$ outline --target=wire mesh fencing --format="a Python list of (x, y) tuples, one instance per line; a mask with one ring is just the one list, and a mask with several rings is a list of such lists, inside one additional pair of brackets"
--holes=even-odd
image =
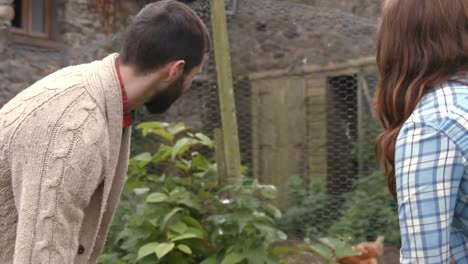
[[(373, 143), (380, 130), (372, 109), (372, 101), (377, 81), (377, 71), (373, 55), (375, 51), (374, 36), (377, 18), (364, 18), (342, 10), (325, 8), (306, 1), (285, 1), (269, 0), (241, 1), (229, 0), (227, 4), (229, 42), (233, 72), (235, 102), (242, 163), (248, 168), (248, 175), (257, 178), (262, 182), (275, 185), (279, 191), (278, 204), (283, 210), (282, 228), (288, 233), (291, 240), (323, 236), (349, 238), (352, 243), (375, 240), (378, 235), (385, 236), (387, 246), (397, 248), (400, 242), (395, 203), (386, 190), (384, 177), (374, 154)], [(212, 53), (202, 76), (195, 81), (191, 90), (164, 115), (153, 117), (142, 111), (137, 113), (137, 122), (148, 120), (182, 121), (194, 128), (212, 136), (215, 128), (221, 127), (220, 109), (214, 57)], [(191, 5), (211, 29), (209, 0), (194, 1)], [(139, 153), (144, 146), (135, 138), (134, 153)], [(398, 263), (398, 256), (385, 259), (383, 263)]]

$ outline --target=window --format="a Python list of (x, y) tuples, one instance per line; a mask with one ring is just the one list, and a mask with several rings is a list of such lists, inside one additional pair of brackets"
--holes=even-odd
[(50, 0), (15, 0), (14, 2), (15, 16), (12, 22), (12, 26), (14, 30), (14, 32), (35, 37), (39, 38), (43, 38), (47, 39), (50, 38), (50, 16), (51, 18), (50, 9)]
[(46, 46), (58, 46), (50, 41), (52, 37), (52, 28), (51, 24), (52, 12), (52, 0), (14, 0), (14, 4), (15, 16), (12, 21), (12, 31), (14, 34), (15, 41), (28, 44)]

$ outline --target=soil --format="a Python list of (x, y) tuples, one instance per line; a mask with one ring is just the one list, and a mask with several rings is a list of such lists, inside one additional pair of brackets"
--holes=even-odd
[(393, 247), (385, 247), (384, 251), (384, 255), (379, 260), (379, 264), (399, 264), (399, 256), (400, 258), (399, 248)]
[[(287, 254), (282, 257), (282, 260), (286, 261), (286, 263), (293, 264), (328, 264), (325, 260), (319, 256), (315, 254), (307, 252), (303, 254)], [(383, 256), (379, 258), (378, 263), (381, 264), (399, 264), (399, 250), (398, 248), (387, 246), (389, 247), (385, 247)], [(278, 244), (281, 246), (294, 247), (301, 244), (303, 242), (299, 240), (289, 240)]]

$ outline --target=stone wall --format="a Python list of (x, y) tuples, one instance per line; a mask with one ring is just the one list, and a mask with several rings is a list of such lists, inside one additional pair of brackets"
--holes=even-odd
[(318, 7), (331, 8), (338, 9), (345, 12), (351, 13), (355, 15), (370, 18), (379, 17), (380, 13), (381, 6), (384, 0), (292, 0), (292, 2), (296, 1), (304, 4), (311, 5)]
[(0, 79), (2, 80), (0, 84), (0, 107), (19, 92), (44, 76), (53, 72), (60, 68), (63, 64), (63, 56), (60, 50), (45, 49), (10, 43), (7, 49), (6, 60), (0, 63), (0, 67), (4, 70), (0, 72)]
[[(373, 36), (375, 21), (381, 0), (293, 0), (289, 1), (275, 0), (239, 0), (239, 9), (237, 14), (229, 17), (229, 32), (234, 72), (241, 74), (278, 68), (292, 67), (306, 63), (316, 64), (339, 60), (371, 55), (374, 51)], [(20, 91), (46, 75), (68, 65), (83, 63), (102, 58), (109, 53), (118, 50), (123, 30), (131, 18), (147, 0), (130, 1), (116, 0), (110, 11), (97, 5), (98, 0), (53, 0), (56, 14), (54, 21), (55, 41), (63, 44), (63, 48), (44, 48), (28, 45), (19, 44), (13, 41), (4, 21), (0, 30), (0, 107)], [(191, 103), (199, 97), (199, 93), (192, 93), (170, 110), (170, 116), (179, 117)], [(211, 55), (210, 75), (211, 83), (206, 86), (196, 86), (198, 90), (209, 92), (211, 96), (217, 97), (215, 84), (214, 59)], [(208, 0), (199, 0), (191, 4), (209, 25)], [(12, 0), (0, 0), (0, 14), (0, 18), (5, 10), (1, 8), (11, 5)], [(208, 100), (216, 104), (217, 98), (213, 98)], [(219, 116), (213, 114), (213, 120)], [(322, 8), (336, 8), (331, 10)], [(197, 119), (194, 123), (200, 123)]]
[(246, 74), (271, 70), (292, 68), (309, 64), (318, 65), (330, 62), (336, 62), (370, 56), (375, 53), (375, 45), (374, 36), (376, 25), (376, 19), (363, 17), (335, 8), (326, 8), (321, 5), (312, 5), (295, 2), (272, 0), (262, 0), (260, 1), (239, 1), (238, 12), (234, 15), (229, 17), (229, 33), (231, 53), (233, 64), (234, 74)]
[[(3, 19), (4, 29), (0, 31), (0, 41), (4, 42), (2, 51), (0, 43), (0, 53), (2, 57), (0, 65), (0, 107), (22, 90), (41, 78), (65, 66), (88, 62), (102, 58), (111, 52), (118, 50), (118, 44), (113, 36), (118, 35), (125, 25), (127, 18), (135, 12), (135, 5), (127, 5), (128, 1), (117, 2), (111, 8), (111, 15), (105, 10), (97, 6), (97, 1), (81, 0), (53, 0), (53, 9), (54, 15), (52, 32), (54, 42), (62, 44), (61, 47), (50, 48), (23, 44), (15, 42), (7, 24), (7, 19)], [(0, 0), (4, 7), (12, 4), (10, 0)]]

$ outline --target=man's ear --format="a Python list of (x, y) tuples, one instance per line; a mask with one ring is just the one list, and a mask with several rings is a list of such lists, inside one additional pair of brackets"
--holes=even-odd
[(183, 60), (179, 60), (171, 63), (170, 62), (169, 69), (169, 73), (168, 80), (174, 80), (183, 75), (184, 70), (185, 66), (185, 61)]

